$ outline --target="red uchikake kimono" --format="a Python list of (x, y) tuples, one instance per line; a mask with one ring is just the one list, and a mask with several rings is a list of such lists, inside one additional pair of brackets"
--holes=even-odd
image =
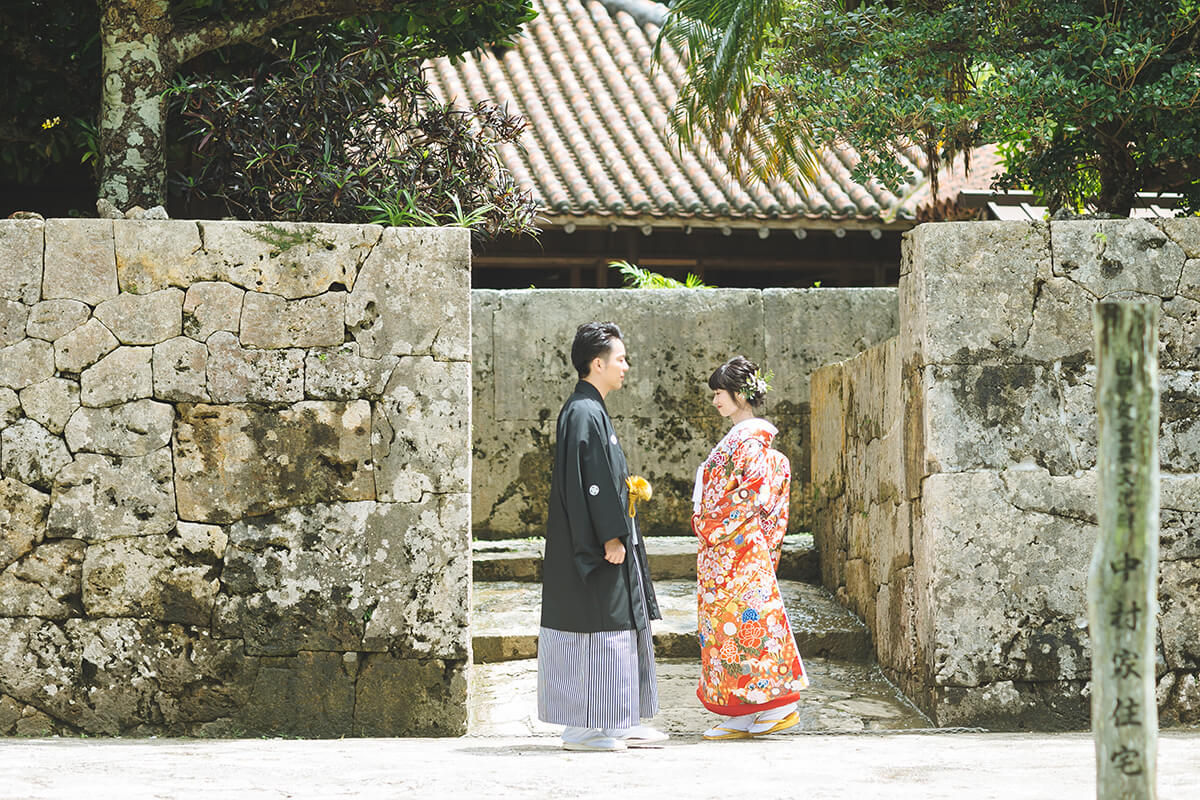
[(794, 702), (809, 683), (787, 617), (775, 573), (788, 520), (790, 466), (786, 456), (770, 447), (778, 429), (764, 419), (752, 418), (735, 425), (710, 454), (698, 472), (692, 526), (698, 540), (697, 585), (698, 619), (702, 666), (697, 695), (707, 710), (732, 717), (757, 712)]

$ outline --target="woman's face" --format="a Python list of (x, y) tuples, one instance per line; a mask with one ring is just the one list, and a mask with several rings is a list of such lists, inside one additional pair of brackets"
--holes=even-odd
[(714, 389), (712, 403), (722, 417), (728, 417), (740, 409), (745, 408), (748, 404), (742, 397), (733, 395), (728, 391), (724, 389)]

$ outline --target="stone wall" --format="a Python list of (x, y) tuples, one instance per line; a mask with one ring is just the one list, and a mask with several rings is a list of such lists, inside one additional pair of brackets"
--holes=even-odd
[(819, 369), (812, 378), (812, 477), (817, 495), (814, 532), (826, 585), (870, 625), (883, 670), (939, 724), (1042, 729), (1088, 727), (1090, 667), (1086, 601), (1087, 570), (1098, 529), (1096, 514), (1096, 423), (1090, 306), (1098, 299), (1130, 297), (1160, 300), (1161, 484), (1158, 701), (1163, 725), (1200, 723), (1200, 220), (1116, 221), (1025, 223), (952, 223), (920, 226), (907, 236), (900, 285), (900, 335), (851, 360)]
[(444, 735), (464, 732), (469, 646), (469, 238), (465, 230), (223, 222), (56, 220), (0, 221), (0, 734)]
[(473, 432), (474, 444), (473, 528), (479, 538), (543, 535), (556, 416), (577, 379), (568, 354), (577, 325), (589, 320), (612, 320), (622, 328), (632, 366), (624, 387), (607, 398), (632, 471), (650, 479), (656, 495), (638, 514), (646, 534), (690, 535), (691, 497), (695, 468), (729, 427), (712, 408), (707, 380), (714, 368), (736, 353), (744, 354), (777, 374), (761, 413), (780, 427), (777, 446), (791, 458), (794, 476), (791, 530), (808, 530), (808, 375), (822, 363), (846, 357), (897, 333), (897, 302), (895, 289), (560, 290), (472, 291), (474, 374)]

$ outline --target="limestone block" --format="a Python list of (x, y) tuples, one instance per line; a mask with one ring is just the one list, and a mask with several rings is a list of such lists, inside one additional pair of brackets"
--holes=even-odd
[[(929, 570), (926, 612), (929, 616), (928, 648), (934, 684), (944, 687), (979, 687), (1002, 680), (1030, 681), (1085, 680), (1089, 677), (1086, 595), (1087, 572), (1097, 528), (1073, 516), (1017, 508), (998, 474), (989, 472), (929, 475), (925, 480), (921, 524), (914, 539), (914, 562)], [(1024, 477), (1027, 492), (1037, 472)], [(1060, 485), (1077, 479), (1054, 479)], [(922, 574), (913, 574), (920, 586)]]
[(6, 696), (0, 696), (0, 735), (10, 735), (13, 731), (15, 725), (21, 717), (22, 707), (19, 703), (10, 697)]
[(32, 305), (41, 298), (45, 222), (41, 220), (0, 220), (0, 298)]
[[(721, 290), (539, 290), (507, 292), (494, 318), (495, 410), (497, 420), (555, 418), (578, 379), (570, 360), (570, 349), (578, 324), (595, 320), (616, 322), (622, 330), (631, 366), (623, 388), (610, 394), (605, 402), (613, 418), (648, 415), (701, 420), (713, 413), (707, 381), (713, 370), (733, 355), (731, 342), (737, 342), (737, 352), (757, 362), (764, 362), (765, 347), (762, 320), (762, 294), (756, 290)], [(697, 320), (721, 320), (721, 337), (680, 336), (680, 330), (693, 331)], [(769, 397), (761, 411), (768, 417), (777, 412), (793, 413), (792, 399)]]
[(362, 636), (362, 649), (407, 656), (467, 659), (469, 652), (468, 614), (471, 576), (470, 513), (467, 493), (427, 494), (420, 503), (379, 503), (365, 521), (366, 562), (363, 605), (370, 610)]
[(379, 359), (362, 358), (359, 354), (359, 345), (355, 342), (349, 342), (336, 347), (310, 350), (305, 357), (305, 395), (309, 399), (348, 400), (361, 398), (376, 399), (383, 394), (393, 370), (399, 361), (397, 356), (389, 356)]
[(0, 347), (6, 347), (20, 342), (26, 335), (27, 322), (30, 311), (29, 307), (17, 301), (0, 298)]
[(71, 462), (71, 456), (62, 440), (31, 419), (23, 419), (6, 428), (0, 434), (3, 474), (9, 478), (14, 478), (44, 491), (49, 491), (55, 476), (62, 467)]
[[(487, 427), (475, 425), (473, 450), (474, 468), (471, 478), (472, 522), (475, 533), (483, 537), (544, 535), (547, 513), (546, 499), (549, 495), (549, 486), (554, 454), (553, 446), (554, 422), (550, 421), (499, 421)], [(647, 476), (658, 493), (664, 488)]]
[(38, 422), (53, 434), (61, 436), (70, 417), (80, 405), (80, 389), (76, 382), (60, 378), (52, 378), (23, 388), (19, 394), (21, 406), (26, 416)]
[(814, 492), (818, 492), (825, 497), (837, 497), (842, 493), (844, 486), (843, 457), (846, 445), (845, 430), (845, 406), (843, 392), (843, 367), (839, 365), (829, 365), (814, 371), (811, 378), (811, 459), (812, 469), (811, 480)]
[(92, 318), (83, 325), (55, 341), (53, 350), (55, 365), (59, 371), (78, 374), (120, 345), (116, 338), (99, 320)]
[(1200, 258), (1190, 258), (1186, 261), (1180, 280), (1179, 295), (1192, 300), (1200, 301)]
[(208, 349), (204, 344), (186, 337), (177, 337), (154, 346), (152, 358), (153, 384), (153, 396), (161, 400), (184, 402), (208, 402), (210, 398), (207, 388), (207, 371)]
[(80, 377), (80, 403), (89, 407), (107, 407), (151, 397), (153, 393), (152, 348), (122, 346), (105, 356), (94, 365), (83, 371)]
[(44, 543), (20, 560), (12, 564), (0, 572), (0, 616), (34, 616), (46, 619), (63, 620), (80, 615), (81, 571), (85, 546), (83, 542), (72, 540)]
[[(364, 603), (364, 578), (370, 555), (366, 536), (367, 520), (376, 504), (366, 502), (288, 508), (265, 517), (238, 521), (229, 527), (222, 577), (223, 589), (217, 600), (213, 623), (217, 636), (244, 639), (247, 654), (274, 656), (293, 655), (303, 650), (358, 651), (361, 645), (363, 621), (374, 607)], [(391, 534), (402, 538), (401, 530)]]
[(1160, 478), (1160, 561), (1191, 559), (1200, 559), (1200, 536), (1195, 535), (1200, 528), (1200, 474), (1178, 475), (1162, 474)]
[(1166, 298), (1176, 295), (1185, 259), (1184, 251), (1159, 228), (1144, 219), (1123, 220), (1087, 220), (1055, 222), (1051, 223), (1051, 239), (1054, 256), (1054, 274), (1070, 278), (1096, 297), (1102, 298), (1119, 291), (1134, 291)]
[(19, 419), (22, 415), (22, 409), (18, 393), (8, 388), (0, 388), (0, 430), (6, 427)]
[(822, 365), (843, 360), (898, 334), (898, 298), (896, 290), (891, 288), (864, 288), (860, 289), (766, 289), (762, 294), (765, 336), (766, 370), (779, 364), (773, 386), (779, 397), (794, 403), (803, 403), (809, 400), (809, 374)]
[(956, 222), (920, 225), (907, 234), (911, 274), (900, 285), (902, 357), (906, 363), (916, 355), (920, 364), (989, 363), (1006, 360), (1025, 340), (1033, 312), (1036, 279), (1051, 277), (1050, 228), (1044, 224), (1012, 222)]
[(1200, 369), (1200, 301), (1200, 297), (1194, 299), (1179, 296), (1163, 302), (1159, 323), (1159, 370), (1188, 369), (1195, 370)]
[(470, 360), (470, 231), (452, 228), (401, 228), (389, 227), (364, 262), (347, 300), (345, 322), (365, 358), (380, 358), (386, 355), (431, 355), (439, 359)]
[(416, 502), (423, 492), (469, 492), (471, 464), (470, 435), (470, 364), (465, 362), (445, 362), (426, 357), (402, 358), (393, 372), (382, 398), (374, 404), (374, 416), (363, 415), (371, 421), (375, 482), (379, 499), (384, 502)]
[(53, 376), (55, 371), (54, 347), (49, 343), (36, 339), (25, 339), (17, 343), (0, 349), (0, 386), (18, 390)]
[(1086, 730), (1090, 723), (1090, 701), (1089, 680), (1079, 680), (1027, 683), (1008, 681), (1000, 681), (980, 687), (938, 687), (932, 691), (932, 700), (922, 708), (939, 727), (958, 726), (977, 726), (996, 731), (1073, 731)]
[(1174, 670), (1195, 670), (1200, 667), (1200, 559), (1160, 561), (1159, 576), (1159, 623), (1160, 637), (1167, 665)]
[(95, 307), (95, 315), (116, 337), (121, 343), (129, 345), (153, 345), (181, 334), (184, 292), (177, 288), (167, 288), (147, 294), (124, 293)]
[[(472, 289), (470, 294), (471, 300), (472, 337), (471, 348), (473, 401), (472, 409), (477, 418), (495, 420), (494, 331), (493, 320), (505, 294), (499, 290)], [(477, 430), (480, 423), (475, 423)]]
[(190, 220), (119, 220), (113, 224), (114, 249), (118, 278), (122, 292), (149, 293), (173, 286), (185, 288), (197, 280), (207, 280), (203, 243), (198, 223)]
[(355, 736), (461, 736), (467, 731), (467, 665), (460, 661), (402, 659), (386, 653), (366, 655), (357, 681), (354, 720)]
[(179, 535), (149, 535), (108, 540), (88, 547), (82, 570), (82, 601), (86, 614), (91, 617), (133, 617), (207, 627), (211, 621), (213, 607), (220, 583), (218, 579), (223, 552), (186, 549)]
[(66, 440), (72, 452), (89, 452), (121, 456), (137, 456), (146, 455), (166, 445), (170, 439), (174, 417), (174, 410), (171, 405), (145, 399), (106, 408), (80, 408), (72, 415), (65, 429)]
[(1091, 308), (1096, 299), (1079, 285), (1068, 279), (1052, 277), (1038, 283), (1033, 303), (1032, 322), (1028, 336), (1019, 349), (1017, 357), (1026, 360), (1053, 362), (1057, 360), (1091, 358), (1092, 345)]
[(118, 286), (112, 221), (103, 219), (50, 219), (45, 222), (45, 250), (42, 295), (44, 299), (70, 298), (94, 306), (118, 294)]
[(175, 483), (180, 517), (186, 521), (222, 523), (312, 503), (375, 499), (371, 467), (371, 410), (366, 400), (347, 403), (306, 401), (279, 411), (253, 406), (181, 405), (174, 445)]
[(1181, 248), (1188, 259), (1200, 259), (1200, 227), (1193, 218), (1167, 218), (1152, 220), (1154, 224), (1177, 245)]
[(31, 337), (53, 342), (83, 325), (91, 315), (91, 309), (80, 301), (68, 299), (44, 300), (30, 310), (25, 332)]
[(304, 395), (304, 351), (297, 349), (275, 350), (242, 349), (233, 333), (218, 331), (207, 339), (208, 358), (207, 369), (209, 394), (215, 403), (292, 403), (302, 400)]
[(288, 300), (278, 295), (250, 291), (245, 297), (242, 309), (240, 340), (244, 346), (267, 349), (330, 347), (342, 344), (345, 339), (345, 292), (328, 292), (314, 297)]
[(167, 533), (175, 527), (176, 512), (171, 451), (165, 447), (141, 457), (114, 457), (83, 452), (60, 471), (55, 482), (49, 515), (47, 535), (101, 543), (116, 538)]
[(69, 713), (72, 706), (80, 670), (77, 659), (73, 664), (70, 642), (61, 624), (36, 617), (26, 616), (16, 617), (0, 616), (0, 686), (4, 686), (4, 693), (23, 703), (32, 703), (61, 717), (77, 716)]
[(194, 284), (187, 288), (183, 309), (183, 331), (186, 336), (202, 342), (206, 341), (211, 334), (219, 330), (236, 333), (240, 326), (240, 316), (245, 290), (229, 283), (204, 281)]
[(359, 672), (357, 658), (329, 652), (303, 652), (292, 658), (261, 658), (246, 704), (235, 715), (237, 728), (253, 735), (333, 738), (350, 734), (353, 730), (356, 678)]
[(1160, 398), (1160, 423), (1159, 446), (1160, 469), (1167, 472), (1190, 473), (1200, 472), (1200, 371), (1180, 371), (1161, 371), (1159, 380)]
[(926, 472), (954, 472), (978, 469), (1004, 469), (1022, 462), (1045, 467), (1055, 474), (1072, 473), (1077, 467), (1060, 414), (1060, 389), (1050, 368), (1024, 364), (975, 366), (963, 365), (931, 366), (924, 370)]
[(0, 569), (4, 569), (29, 553), (45, 534), (46, 518), (49, 507), (49, 496), (13, 478), (0, 478)]

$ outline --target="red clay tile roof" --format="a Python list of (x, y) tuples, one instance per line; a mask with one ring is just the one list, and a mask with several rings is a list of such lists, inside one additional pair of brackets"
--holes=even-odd
[(523, 189), (532, 189), (551, 225), (579, 224), (805, 227), (828, 227), (831, 223), (875, 226), (914, 221), (920, 194), (927, 198), (923, 156), (914, 149), (908, 156), (916, 178), (900, 198), (876, 184), (860, 185), (849, 178), (858, 156), (848, 148), (823, 151), (815, 187), (798, 182), (737, 181), (726, 168), (718, 147), (678, 147), (668, 119), (684, 74), (678, 55), (667, 48), (661, 68), (652, 68), (652, 51), (666, 7), (648, 0), (535, 0), (538, 17), (527, 25), (516, 46), (503, 52), (471, 54), (456, 64), (444, 58), (425, 64), (433, 91), (466, 107), (488, 99), (524, 116), (528, 123), (520, 147), (504, 146), (501, 158)]

